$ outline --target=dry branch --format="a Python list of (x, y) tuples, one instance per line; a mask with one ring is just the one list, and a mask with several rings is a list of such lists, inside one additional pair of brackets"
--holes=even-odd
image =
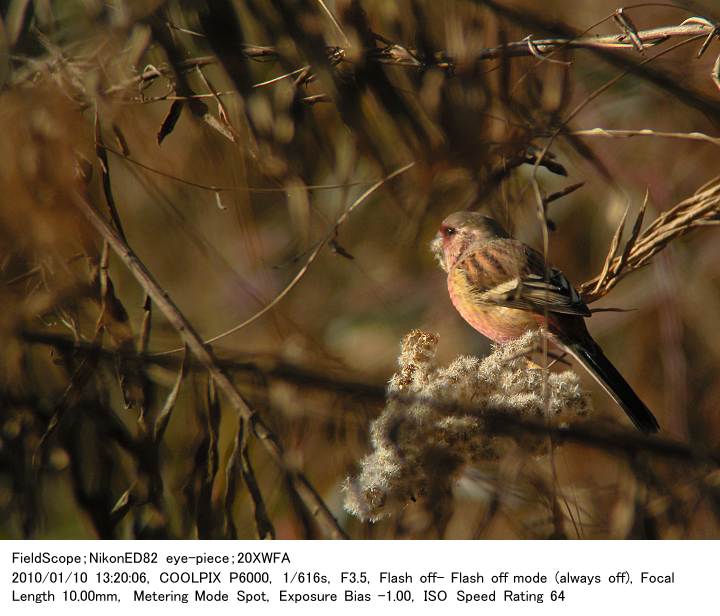
[[(633, 430), (615, 430), (609, 433), (606, 426), (598, 427), (590, 425), (551, 428), (546, 422), (535, 422), (522, 418), (510, 418), (504, 412), (487, 411), (487, 431), (503, 434), (511, 430), (517, 433), (541, 434), (556, 437), (559, 442), (563, 440), (580, 443), (603, 450), (624, 452), (628, 454), (645, 453), (695, 464), (709, 464), (720, 465), (720, 451), (703, 451), (695, 445), (655, 436), (650, 438)], [(218, 360), (218, 364), (227, 372), (260, 374), (267, 380), (286, 382), (307, 390), (321, 390), (351, 396), (355, 399), (380, 404), (386, 402), (386, 390), (384, 385), (378, 385), (320, 373), (315, 370), (286, 362), (279, 358), (266, 358), (261, 361), (252, 361), (232, 359)], [(78, 342), (63, 336), (23, 332), (21, 337), (28, 342), (56, 347), (66, 351), (72, 349), (84, 353), (92, 353), (103, 358), (113, 360), (117, 355), (117, 351), (86, 343)], [(437, 401), (410, 395), (395, 395), (394, 399), (397, 403), (410, 405), (419, 403), (434, 406), (439, 410), (458, 411), (456, 404), (448, 407)], [(159, 357), (150, 355), (143, 358), (148, 362), (167, 367), (180, 367), (179, 359), (172, 356)], [(461, 411), (471, 414), (478, 411), (474, 406), (466, 406)]]
[(151, 274), (128, 245), (111, 226), (94, 209), (81, 195), (77, 195), (75, 201), (76, 206), (90, 223), (108, 243), (113, 250), (123, 262), (163, 314), (177, 331), (189, 349), (207, 370), (216, 384), (239, 415), (247, 421), (272, 458), (291, 480), (291, 484), (305, 505), (320, 522), (330, 537), (337, 538), (346, 538), (346, 534), (338, 524), (325, 504), (301, 472), (287, 467), (282, 446), (276, 436), (259, 415), (251, 408), (217, 361), (211, 349), (205, 344), (185, 317), (169, 296), (154, 279)]
[[(479, 62), (509, 58), (526, 57), (537, 57), (548, 60), (547, 55), (563, 49), (620, 50), (640, 51), (679, 38), (705, 37), (701, 52), (705, 50), (712, 39), (718, 36), (718, 25), (703, 17), (692, 17), (681, 24), (613, 34), (574, 37), (563, 36), (535, 39), (530, 35), (521, 40), (481, 50), (470, 58), (456, 59), (446, 51), (435, 52), (432, 57), (425, 57), (417, 50), (393, 42), (379, 35), (374, 35), (377, 44), (375, 48), (365, 50), (364, 59), (371, 62), (422, 69), (432, 66), (453, 72), (466, 65), (470, 67)], [(161, 75), (170, 76), (166, 68), (146, 67), (141, 74), (106, 89), (104, 94), (112, 95), (147, 86)], [(249, 59), (279, 58), (280, 52), (273, 46), (241, 45), (239, 52)], [(200, 56), (185, 59), (178, 63), (178, 68), (184, 71), (190, 71), (218, 62), (216, 56)], [(349, 49), (333, 46), (326, 48), (327, 59), (332, 64), (353, 62)], [(303, 66), (295, 71), (254, 85), (260, 87), (271, 84), (308, 68)], [(326, 95), (316, 95), (303, 102), (311, 103), (329, 100)], [(167, 96), (154, 100), (167, 100)]]

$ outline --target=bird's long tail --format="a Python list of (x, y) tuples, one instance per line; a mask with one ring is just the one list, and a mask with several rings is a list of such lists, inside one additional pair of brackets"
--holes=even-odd
[(575, 357), (590, 373), (607, 392), (623, 409), (636, 427), (644, 433), (653, 433), (659, 431), (659, 425), (653, 414), (637, 395), (594, 341), (588, 340), (587, 342), (563, 344), (567, 351)]

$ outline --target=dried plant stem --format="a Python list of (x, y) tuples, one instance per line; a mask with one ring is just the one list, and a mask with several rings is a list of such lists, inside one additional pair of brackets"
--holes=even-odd
[[(537, 39), (529, 38), (499, 46), (480, 50), (467, 62), (497, 59), (504, 57), (537, 56), (561, 48), (637, 49), (637, 42), (644, 47), (656, 45), (673, 37), (692, 36), (699, 34), (711, 35), (716, 25), (709, 20), (701, 17), (693, 17), (679, 25), (665, 26), (649, 29), (603, 35), (595, 35), (575, 37), (560, 36)], [(388, 47), (378, 49), (384, 53), (372, 59), (386, 63), (412, 65), (418, 66), (421, 62), (417, 50), (406, 48), (380, 37)], [(241, 53), (251, 59), (264, 59), (276, 57), (280, 55), (274, 46), (261, 46), (246, 44), (241, 47)], [(203, 56), (183, 60), (179, 67), (186, 69), (211, 64), (217, 60), (214, 56)], [(328, 54), (333, 58), (341, 58), (346, 62), (347, 50), (341, 47), (334, 46), (327, 49)], [(450, 57), (446, 52), (437, 52), (435, 56)]]
[(75, 199), (75, 205), (90, 223), (95, 228), (130, 271), (159, 309), (177, 331), (188, 348), (211, 376), (217, 387), (225, 396), (236, 411), (248, 424), (275, 462), (289, 477), (292, 485), (305, 505), (319, 521), (330, 537), (337, 538), (348, 538), (325, 504), (300, 471), (288, 468), (285, 462), (283, 449), (277, 437), (258, 414), (251, 408), (225, 372), (218, 363), (211, 349), (207, 347), (193, 327), (167, 293), (160, 286), (128, 245), (106, 220), (102, 218), (86, 200), (79, 193)]
[[(327, 190), (345, 189), (349, 187), (371, 185), (381, 180), (375, 179), (361, 180), (338, 184), (325, 184), (295, 185), (276, 187), (230, 186), (207, 184), (192, 181), (172, 174), (150, 166), (108, 146), (102, 146), (105, 150), (123, 159), (131, 164), (155, 174), (191, 187), (214, 192), (267, 193), (289, 193), (295, 191), (304, 191)], [(9, 281), (8, 285), (23, 278), (18, 276), (17, 280)], [(30, 274), (26, 273), (23, 277)]]
[(571, 442), (582, 444), (608, 451), (618, 451), (628, 455), (649, 454), (672, 460), (692, 464), (720, 466), (720, 454), (673, 440), (655, 437), (649, 438), (634, 432), (618, 431), (609, 432), (605, 429), (600, 431), (589, 426), (576, 425), (568, 427), (553, 426), (541, 421), (515, 418), (500, 412), (485, 414), (485, 420), (488, 431), (497, 434), (510, 434), (521, 433), (551, 436), (556, 444)]
[(708, 186), (702, 188), (691, 197), (686, 199), (662, 214), (640, 235), (639, 231), (645, 207), (641, 209), (630, 236), (621, 254), (616, 256), (618, 242), (613, 241), (606, 261), (606, 265), (598, 276), (582, 284), (579, 289), (585, 302), (591, 303), (606, 295), (620, 280), (630, 273), (647, 264), (652, 257), (666, 246), (669, 242), (694, 229), (714, 225), (720, 225), (720, 183), (716, 180)]
[[(637, 51), (638, 43), (644, 48), (655, 46), (673, 38), (700, 37), (712, 37), (717, 25), (704, 18), (697, 17), (687, 20), (683, 24), (636, 31), (604, 35), (573, 37), (565, 36), (537, 39), (527, 37), (522, 40), (495, 47), (482, 49), (471, 57), (457, 60), (444, 51), (436, 52), (432, 58), (423, 58), (417, 51), (383, 39), (383, 46), (368, 51), (364, 56), (368, 60), (386, 64), (419, 68), (429, 65), (447, 69), (457, 69), (466, 64), (472, 67), (476, 62), (519, 57), (537, 57), (544, 58), (546, 54), (562, 49), (579, 49), (628, 50)], [(116, 94), (152, 82), (163, 73), (158, 68), (153, 68), (106, 89), (105, 95)], [(241, 48), (241, 53), (251, 59), (265, 59), (281, 55), (274, 47), (262, 47), (247, 45)], [(183, 59), (177, 66), (182, 70), (191, 70), (218, 62), (214, 55)], [(349, 62), (347, 49), (340, 47), (327, 47), (327, 53), (331, 62)], [(288, 76), (287, 74), (256, 86), (268, 85)]]
[[(484, 411), (489, 419), (487, 427), (488, 431), (502, 434), (511, 429), (520, 433), (552, 435), (558, 437), (558, 442), (563, 440), (581, 443), (602, 450), (615, 450), (629, 453), (645, 453), (692, 463), (720, 465), (720, 451), (701, 451), (694, 445), (656, 436), (649, 438), (634, 431), (619, 431), (609, 434), (606, 427), (580, 426), (575, 425), (565, 428), (554, 428), (543, 421), (537, 422), (519, 418), (509, 418), (505, 412)], [(386, 400), (386, 391), (384, 386), (320, 374), (317, 370), (286, 363), (282, 359), (268, 360), (259, 364), (233, 360), (219, 360), (218, 364), (225, 370), (262, 374), (265, 378), (286, 382), (299, 387), (346, 394), (371, 403), (383, 404)], [(80, 343), (64, 336), (23, 332), (21, 337), (29, 342), (48, 345), (65, 350), (72, 349), (107, 359), (114, 359), (119, 352), (91, 343)], [(409, 405), (421, 403), (433, 406), (443, 411), (446, 406), (436, 400), (410, 395), (396, 395), (394, 399), (400, 403)], [(145, 360), (156, 365), (180, 367), (178, 358), (146, 356)], [(471, 414), (478, 411), (474, 406), (468, 406), (462, 411)], [(456, 411), (458, 407), (454, 404), (446, 410)]]
[(344, 40), (346, 46), (350, 46), (350, 42), (348, 38), (345, 34), (341, 26), (332, 12), (327, 6), (323, 0), (316, 0), (322, 9), (327, 15), (333, 24), (336, 29)]
[(698, 141), (710, 143), (716, 146), (720, 146), (720, 137), (715, 137), (697, 132), (691, 132), (687, 133), (658, 131), (651, 129), (608, 129), (596, 128), (571, 131), (569, 134), (578, 136), (593, 137), (602, 137), (616, 139), (621, 138), (644, 137), (651, 137)]
[[(532, 40), (532, 46), (542, 55), (560, 48), (636, 49), (628, 34), (622, 33), (609, 35), (579, 37), (581, 38), (560, 37)], [(692, 22), (688, 24), (650, 29), (637, 32), (637, 39), (642, 42), (645, 47), (656, 45), (674, 37), (689, 37), (711, 33), (714, 26), (711, 22), (699, 23)], [(476, 60), (496, 59), (506, 56), (513, 57), (535, 55), (528, 45), (528, 41), (524, 40), (497, 47), (483, 50), (475, 56)]]

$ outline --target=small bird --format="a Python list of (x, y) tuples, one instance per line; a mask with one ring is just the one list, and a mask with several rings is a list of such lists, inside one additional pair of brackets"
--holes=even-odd
[(460, 211), (450, 215), (443, 222), (431, 246), (442, 268), (447, 272), (448, 290), (453, 304), (463, 318), (475, 329), (494, 342), (501, 343), (521, 336), (530, 330), (546, 328), (553, 342), (576, 358), (623, 409), (636, 427), (644, 433), (658, 432), (659, 426), (654, 416), (604, 354), (587, 330), (584, 319), (591, 316), (591, 312), (562, 272), (546, 264), (542, 254), (512, 237), (493, 219), (475, 212)]

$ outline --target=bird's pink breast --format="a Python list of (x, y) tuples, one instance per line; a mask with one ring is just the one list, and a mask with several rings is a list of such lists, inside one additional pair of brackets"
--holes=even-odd
[(502, 343), (520, 337), (529, 330), (540, 328), (541, 320), (538, 315), (526, 311), (499, 306), (481, 304), (474, 300), (472, 291), (462, 275), (454, 275), (448, 275), (448, 291), (453, 304), (464, 320), (480, 333), (495, 342)]

